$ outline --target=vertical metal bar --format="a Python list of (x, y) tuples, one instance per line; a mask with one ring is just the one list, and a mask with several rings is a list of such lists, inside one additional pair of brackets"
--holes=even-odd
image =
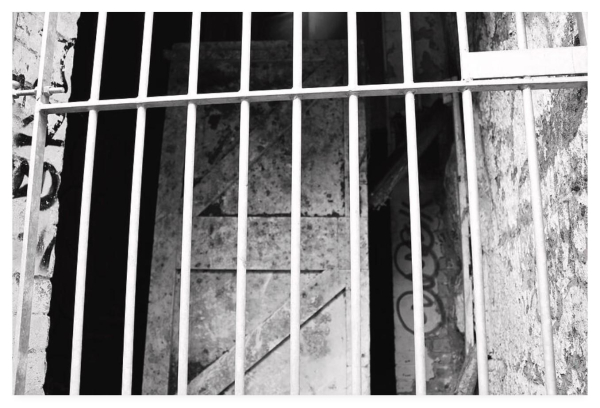
[[(531, 187), (531, 198), (536, 254), (537, 284), (542, 330), (542, 341), (544, 352), (546, 388), (547, 395), (556, 395), (556, 378), (552, 326), (552, 319), (550, 303), (550, 292), (548, 282), (548, 277), (544, 230), (543, 209), (536, 138), (532, 94), (530, 87), (526, 86), (523, 90), (524, 115)], [(519, 49), (527, 49), (526, 29), (524, 16), (522, 12), (516, 12), (517, 37)]]
[[(290, 295), (290, 395), (298, 395), (300, 391), (300, 286), (301, 234), (301, 148), (302, 144), (301, 123), (301, 100), (296, 96), (292, 103), (292, 153), (291, 208), (291, 272)], [(293, 12), (293, 90), (302, 89), (302, 12)]]
[[(18, 17), (18, 13), (17, 12), (13, 12), (12, 15), (13, 16), (12, 23), (12, 41), (13, 43), (15, 38), (16, 32), (16, 26)], [(14, 48), (14, 43), (13, 45), (13, 50)]]
[[(122, 375), (122, 395), (131, 395), (132, 389), (133, 347), (134, 334), (135, 304), (137, 265), (139, 229), (139, 221), (141, 201), (142, 178), (146, 115), (146, 107), (137, 107), (137, 114), (132, 181), (132, 190), (130, 210), (128, 250), (126, 286), (123, 362)], [(147, 97), (151, 49), (153, 21), (153, 12), (146, 12), (145, 15), (138, 96)]]
[[(235, 388), (235, 395), (244, 395), (245, 391), (245, 328), (246, 298), (246, 274), (247, 240), (248, 172), (249, 148), (249, 100), (242, 100), (241, 104), (240, 119), (239, 177), (238, 198), (238, 225), (236, 295), (236, 331)], [(250, 68), (251, 15), (250, 11), (243, 13), (242, 38), (241, 65), (241, 82), (240, 92), (249, 92)]]
[(577, 21), (577, 25), (579, 34), (580, 46), (588, 46), (587, 36), (588, 37), (588, 12), (576, 12), (575, 15)]
[[(178, 395), (186, 395), (188, 383), (189, 321), (190, 303), (191, 246), (193, 219), (192, 221), (195, 155), (196, 122), (197, 106), (193, 103), (189, 103), (187, 107), (186, 141), (184, 175), (183, 214), (181, 274), (179, 329), (178, 370)], [(197, 94), (199, 58), (201, 12), (193, 12), (192, 17), (192, 23), (188, 87), (188, 95)]]
[(53, 65), (54, 49), (56, 42), (56, 33), (57, 13), (45, 13), (41, 47), (35, 110), (29, 168), (27, 198), (25, 211), (23, 244), (22, 248), (18, 295), (17, 299), (16, 322), (14, 330), (13, 357), (13, 391), (15, 395), (25, 394), (30, 334), (34, 284), (34, 277), (38, 266), (37, 261), (38, 227), (41, 191), (43, 182), (43, 170), (47, 125), (47, 114), (39, 111), (40, 103), (49, 103), (49, 97), (44, 92), (44, 88), (51, 79)]
[[(97, 110), (93, 109), (89, 111), (84, 166), (80, 226), (79, 232), (74, 313), (74, 322), (71, 366), (70, 395), (78, 395), (80, 386), (81, 359), (86, 276), (89, 227), (95, 146), (98, 114)], [(98, 18), (90, 100), (95, 101), (99, 100), (103, 56), (107, 16), (107, 12), (100, 12)]]
[(453, 93), (453, 115), (455, 144), (457, 160), (457, 169), (459, 204), (459, 216), (461, 232), (462, 265), (463, 273), (464, 308), (465, 324), (465, 350), (469, 350), (474, 344), (473, 319), (473, 296), (471, 280), (469, 271), (470, 263), (469, 234), (469, 221), (466, 214), (468, 208), (466, 182), (465, 153), (463, 138), (463, 132), (460, 108), (460, 101), (458, 93)]
[[(351, 274), (350, 290), (351, 296), (351, 345), (352, 395), (360, 395), (362, 390), (361, 381), (361, 308), (360, 298), (361, 294), (360, 267), (360, 200), (359, 169), (360, 165), (359, 150), (358, 95), (351, 93), (349, 99), (349, 172), (350, 198), (349, 202), (350, 210), (350, 240)], [(356, 12), (348, 12), (348, 84), (351, 90), (358, 85), (357, 35), (357, 27)]]
[[(423, 283), (422, 272), (422, 258), (420, 212), (417, 135), (416, 130), (415, 97), (413, 92), (409, 91), (405, 94), (408, 168), (409, 183), (410, 218), (413, 295), (414, 327), (416, 395), (426, 395), (425, 341), (424, 330)], [(401, 15), (402, 43), (404, 82), (409, 84), (413, 82), (413, 70), (410, 13), (404, 11)]]
[[(488, 387), (487, 343), (485, 321), (485, 303), (483, 275), (481, 257), (482, 257), (480, 231), (478, 186), (477, 175), (477, 166), (475, 152), (474, 121), (473, 116), (472, 93), (467, 89), (462, 92), (466, 156), (468, 195), (471, 232), (471, 247), (473, 267), (475, 326), (477, 342), (478, 386), (480, 395), (488, 395)], [(465, 56), (469, 51), (466, 12), (457, 12), (457, 18), (461, 71), (463, 80), (469, 80), (468, 73), (468, 67), (464, 65), (466, 60)]]

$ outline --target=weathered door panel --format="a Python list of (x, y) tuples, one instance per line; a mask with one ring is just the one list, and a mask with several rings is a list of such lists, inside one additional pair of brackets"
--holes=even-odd
[[(301, 369), (301, 392), (308, 394), (345, 394), (350, 386), (349, 334), (350, 324), (348, 295), (350, 268), (347, 176), (348, 103), (344, 100), (326, 99), (303, 102), (302, 149), (302, 224)], [(237, 230), (239, 109), (237, 105), (198, 106), (193, 222), (188, 393), (193, 394), (232, 394), (235, 362), (235, 285)], [(289, 344), (291, 152), (291, 102), (251, 104), (249, 164), (246, 338), (246, 394), (289, 394)], [(186, 115), (184, 109), (167, 109), (159, 183), (144, 373), (144, 393), (153, 394), (175, 393), (177, 377), (181, 219), (181, 189)], [(342, 85), (346, 74), (346, 43), (335, 42), (313, 42), (304, 48), (304, 86)], [(234, 43), (204, 44), (200, 76), (211, 93), (235, 87), (239, 54)], [(264, 88), (291, 74), (291, 51), (283, 41), (253, 45), (253, 89)], [(361, 267), (363, 274), (362, 333), (364, 392), (369, 390), (369, 334), (365, 135), (361, 124)], [(175, 46), (169, 57), (171, 61), (170, 94), (186, 93), (185, 59), (189, 52), (186, 46)], [(211, 85), (206, 77), (217, 73), (231, 79), (221, 88)]]

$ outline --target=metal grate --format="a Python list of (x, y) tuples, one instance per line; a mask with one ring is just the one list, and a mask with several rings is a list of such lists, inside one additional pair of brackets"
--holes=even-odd
[[(462, 270), (465, 275), (465, 309), (467, 325), (466, 340), (468, 346), (474, 344), (471, 301), (473, 295), (477, 345), (479, 394), (488, 394), (488, 378), (483, 284), (472, 92), (507, 90), (521, 90), (523, 94), (536, 248), (536, 259), (545, 362), (546, 389), (548, 394), (556, 394), (556, 387), (541, 195), (531, 90), (587, 87), (587, 17), (584, 12), (577, 15), (582, 46), (547, 50), (527, 50), (523, 13), (517, 13), (518, 51), (469, 53), (466, 13), (457, 13), (462, 79), (457, 81), (413, 83), (410, 23), (410, 13), (401, 13), (404, 75), (404, 84), (358, 85), (356, 12), (348, 12), (348, 86), (302, 89), (302, 12), (294, 12), (293, 47), (293, 87), (288, 90), (249, 91), (251, 12), (243, 13), (241, 88), (239, 92), (197, 94), (201, 12), (193, 12), (192, 23), (188, 95), (147, 97), (153, 13), (145, 14), (139, 94), (137, 98), (99, 100), (99, 95), (107, 14), (99, 12), (90, 101), (50, 104), (44, 87), (49, 85), (56, 32), (57, 13), (46, 13), (42, 41), (30, 166), (31, 179), (28, 190), (14, 348), (13, 390), (15, 394), (24, 394), (30, 329), (35, 256), (47, 119), (51, 113), (89, 112), (83, 186), (77, 269), (70, 394), (79, 394), (80, 380), (86, 268), (95, 142), (98, 112), (104, 110), (137, 109), (127, 275), (122, 394), (131, 394), (135, 293), (141, 186), (146, 110), (152, 107), (188, 106), (186, 134), (179, 343), (178, 394), (187, 394), (191, 240), (192, 233), (193, 177), (197, 104), (241, 103), (239, 171), (236, 317), (235, 393), (244, 395), (245, 359), (245, 329), (249, 116), (249, 104), (255, 102), (293, 100), (292, 143), (290, 366), (291, 394), (299, 394), (300, 273), (301, 100), (328, 98), (349, 98), (349, 123), (351, 294), (351, 346), (352, 394), (361, 394), (360, 304), (359, 178), (358, 97), (405, 95), (406, 113), (413, 279), (416, 394), (425, 394), (426, 386), (420, 215), (415, 109), (415, 94), (453, 93), (455, 132), (460, 179), (464, 180), (465, 167), (461, 162), (466, 153), (467, 192), (463, 180), (459, 186), (463, 258), (469, 259), (469, 222), (461, 216), (468, 211), (470, 219), (473, 291), (468, 283), (468, 265)], [(462, 94), (465, 146), (463, 146), (458, 92)], [(503, 61), (499, 68), (498, 57)]]

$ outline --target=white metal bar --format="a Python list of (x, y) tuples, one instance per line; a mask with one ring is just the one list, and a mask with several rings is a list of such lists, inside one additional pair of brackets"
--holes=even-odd
[(460, 108), (460, 98), (458, 93), (453, 93), (453, 116), (455, 143), (457, 162), (458, 206), (459, 219), (461, 232), (461, 242), (463, 281), (464, 306), (465, 326), (465, 350), (468, 351), (474, 344), (473, 319), (473, 297), (471, 280), (469, 272), (470, 268), (469, 229), (469, 223), (467, 215), (468, 207), (466, 183), (465, 153), (463, 137), (463, 132)]
[[(415, 101), (414, 93), (409, 91), (405, 96), (406, 125), (407, 135), (407, 150), (409, 185), (411, 245), (413, 295), (414, 327), (416, 395), (426, 395), (425, 345), (422, 264), (419, 183)], [(401, 15), (402, 43), (404, 83), (413, 83), (413, 70), (410, 13), (404, 11)]]
[[(78, 395), (80, 387), (81, 359), (86, 276), (89, 228), (94, 158), (98, 113), (97, 109), (91, 109), (89, 113), (84, 166), (80, 223), (78, 245), (78, 255), (76, 275), (75, 303), (74, 308), (74, 322), (72, 346), (70, 390), (70, 395)], [(100, 12), (98, 16), (96, 39), (90, 97), (90, 101), (94, 102), (99, 100), (103, 56), (106, 28), (107, 12)]]
[[(142, 177), (146, 119), (146, 106), (137, 108), (137, 116), (134, 151), (132, 182), (132, 190), (130, 210), (128, 252), (126, 286), (123, 363), (122, 374), (122, 395), (131, 395), (132, 385), (135, 311), (135, 302), (137, 267), (140, 210), (141, 202)], [(139, 86), (139, 97), (146, 97), (148, 92), (148, 86), (151, 50), (153, 19), (153, 12), (145, 12)]]
[[(481, 259), (482, 255), (481, 248), (477, 170), (474, 129), (472, 94), (470, 89), (462, 90), (467, 173), (468, 195), (471, 235), (471, 245), (473, 273), (475, 321), (478, 373), (478, 386), (480, 395), (488, 395), (488, 378), (487, 343), (485, 322), (486, 318), (483, 275)], [(463, 56), (469, 52), (468, 44), (466, 12), (457, 12), (457, 18), (460, 58), (461, 56), (461, 69), (464, 81), (469, 68), (464, 66)]]
[(43, 170), (47, 125), (47, 114), (38, 110), (40, 103), (48, 103), (48, 96), (43, 93), (43, 86), (51, 80), (54, 50), (56, 43), (56, 33), (57, 13), (46, 13), (44, 21), (38, 75), (37, 101), (35, 109), (29, 167), (27, 195), (24, 224), (24, 231), (19, 282), (19, 288), (17, 300), (16, 321), (14, 329), (13, 358), (13, 391), (15, 395), (25, 394), (26, 389), (27, 363), (28, 359), (34, 284), (34, 278), (37, 267), (38, 222), (39, 218), (40, 200), (43, 181)]
[(474, 292), (475, 325), (477, 340), (478, 386), (480, 395), (488, 395), (488, 375), (486, 325), (485, 298), (482, 265), (482, 261), (479, 214), (479, 210), (477, 178), (477, 166), (475, 152), (474, 123), (473, 117), (472, 94), (469, 89), (462, 92), (463, 102), (463, 112), (465, 128), (465, 141), (467, 165), (467, 176), (469, 203), (469, 210), (471, 230), (471, 238)]
[(137, 109), (140, 105), (148, 108), (184, 106), (191, 102), (198, 105), (240, 103), (243, 99), (252, 102), (290, 101), (297, 97), (304, 100), (313, 99), (348, 98), (351, 93), (359, 97), (382, 96), (397, 96), (404, 95), (409, 91), (415, 94), (433, 94), (461, 92), (467, 88), (475, 92), (517, 90), (528, 86), (532, 89), (562, 89), (587, 87), (588, 76), (577, 76), (575, 77), (547, 77), (492, 79), (473, 81), (448, 81), (390, 84), (364, 85), (358, 85), (351, 88), (347, 86), (276, 90), (229, 92), (188, 95), (171, 95), (140, 98), (128, 98), (97, 101), (73, 102), (41, 105), (40, 110), (49, 114), (56, 113), (85, 112), (94, 109), (103, 111), (110, 110)]
[(493, 51), (473, 52), (466, 54), (466, 64), (473, 79), (518, 77), (546, 75), (575, 75), (588, 73), (588, 49), (584, 46), (568, 47)]
[[(528, 155), (528, 159), (531, 187), (531, 199), (533, 218), (536, 255), (537, 284), (542, 331), (542, 341), (544, 353), (546, 389), (548, 395), (556, 395), (556, 378), (552, 326), (552, 317), (551, 313), (545, 241), (543, 213), (539, 168), (533, 106), (532, 91), (527, 86), (523, 91), (524, 116)], [(516, 13), (518, 45), (520, 49), (526, 49), (527, 45), (525, 21), (522, 11)]]
[[(37, 88), (33, 89), (13, 90), (12, 94), (13, 98), (16, 98), (26, 96), (36, 96), (37, 92)], [(48, 87), (44, 87), (44, 94), (52, 95), (54, 94), (65, 93), (65, 88), (61, 87), (52, 87), (46, 86)]]
[[(12, 24), (12, 40), (14, 41), (15, 36), (16, 32), (16, 26), (18, 17), (18, 13), (17, 12), (13, 12), (12, 17), (13, 15)], [(14, 44), (13, 45), (14, 47)]]
[[(183, 213), (182, 240), (181, 278), (179, 324), (178, 375), (178, 395), (187, 395), (188, 379), (189, 324), (190, 304), (191, 258), (193, 197), (195, 158), (196, 119), (197, 109), (195, 103), (189, 103), (187, 108), (186, 141), (184, 175)], [(193, 12), (192, 17), (192, 24), (188, 87), (188, 95), (197, 93), (199, 60), (201, 12)]]
[[(245, 391), (245, 328), (246, 298), (246, 270), (247, 248), (247, 226), (248, 188), (249, 133), (249, 100), (241, 100), (240, 123), (239, 174), (238, 203), (238, 229), (237, 252), (236, 299), (236, 331), (235, 388), (235, 395), (244, 395)], [(241, 93), (249, 91), (250, 69), (251, 14), (250, 12), (243, 12), (242, 37), (241, 68)]]
[(585, 46), (589, 45), (587, 40), (588, 34), (588, 12), (578, 12), (574, 14), (576, 15), (577, 25), (579, 33), (580, 45)]
[(402, 54), (403, 62), (403, 72), (404, 84), (410, 85), (414, 85), (413, 63), (412, 50), (412, 39), (410, 17), (410, 13), (404, 12), (405, 13), (400, 13), (401, 15)]
[[(350, 196), (349, 204), (350, 210), (350, 240), (351, 274), (350, 280), (351, 310), (351, 349), (352, 395), (360, 395), (362, 391), (361, 382), (361, 307), (360, 297), (361, 293), (360, 266), (360, 194), (359, 169), (360, 165), (359, 152), (358, 96), (350, 93), (349, 100), (349, 174)], [(357, 86), (358, 82), (357, 25), (356, 12), (348, 12), (348, 84), (351, 89)]]
[[(301, 236), (301, 158), (302, 136), (301, 131), (302, 117), (301, 100), (295, 97), (292, 103), (292, 169), (291, 192), (291, 266), (290, 301), (290, 395), (298, 395), (300, 391), (300, 286)], [(302, 12), (293, 12), (293, 89), (302, 89)]]

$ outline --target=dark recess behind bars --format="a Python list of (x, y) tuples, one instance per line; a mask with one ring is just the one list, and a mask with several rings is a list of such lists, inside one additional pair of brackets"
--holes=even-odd
[[(134, 110), (100, 113), (97, 132), (88, 252), (82, 367), (81, 394), (121, 394), (121, 384), (125, 288), (132, 168), (136, 114)], [(61, 187), (59, 192), (60, 208), (56, 250), (56, 262), (50, 312), (51, 322), (47, 360), (48, 366), (44, 388), (46, 394), (68, 394), (69, 386), (77, 248), (88, 114), (69, 114)], [(146, 129), (139, 242), (134, 348), (133, 394), (141, 394), (147, 308), (157, 187), (165, 108), (148, 110)], [(109, 13), (101, 85), (101, 99), (137, 97), (144, 13)], [(371, 377), (373, 394), (395, 394), (392, 292), (392, 278), (391, 273), (371, 273), (371, 330), (372, 344)], [(161, 53), (177, 42), (190, 42), (191, 13), (155, 13), (149, 88), (149, 96), (167, 94), (168, 62)], [(97, 19), (97, 13), (82, 13), (78, 25), (78, 36), (75, 49), (71, 102), (89, 99)], [(365, 46), (366, 71), (360, 75), (369, 83), (383, 83), (383, 50), (381, 46), (381, 13), (358, 13), (358, 33)], [(389, 209), (369, 213), (370, 264), (372, 272), (391, 271)], [(202, 13), (202, 41), (241, 41), (241, 13)], [(383, 98), (365, 98), (369, 118), (367, 128), (370, 139), (370, 173), (379, 176), (386, 154), (385, 141), (387, 129), (373, 125), (373, 116), (377, 116), (384, 105)], [(257, 13), (253, 19), (253, 40), (287, 39), (285, 32), (266, 30), (265, 21), (273, 21), (279, 13)], [(345, 25), (330, 36), (346, 38)]]

